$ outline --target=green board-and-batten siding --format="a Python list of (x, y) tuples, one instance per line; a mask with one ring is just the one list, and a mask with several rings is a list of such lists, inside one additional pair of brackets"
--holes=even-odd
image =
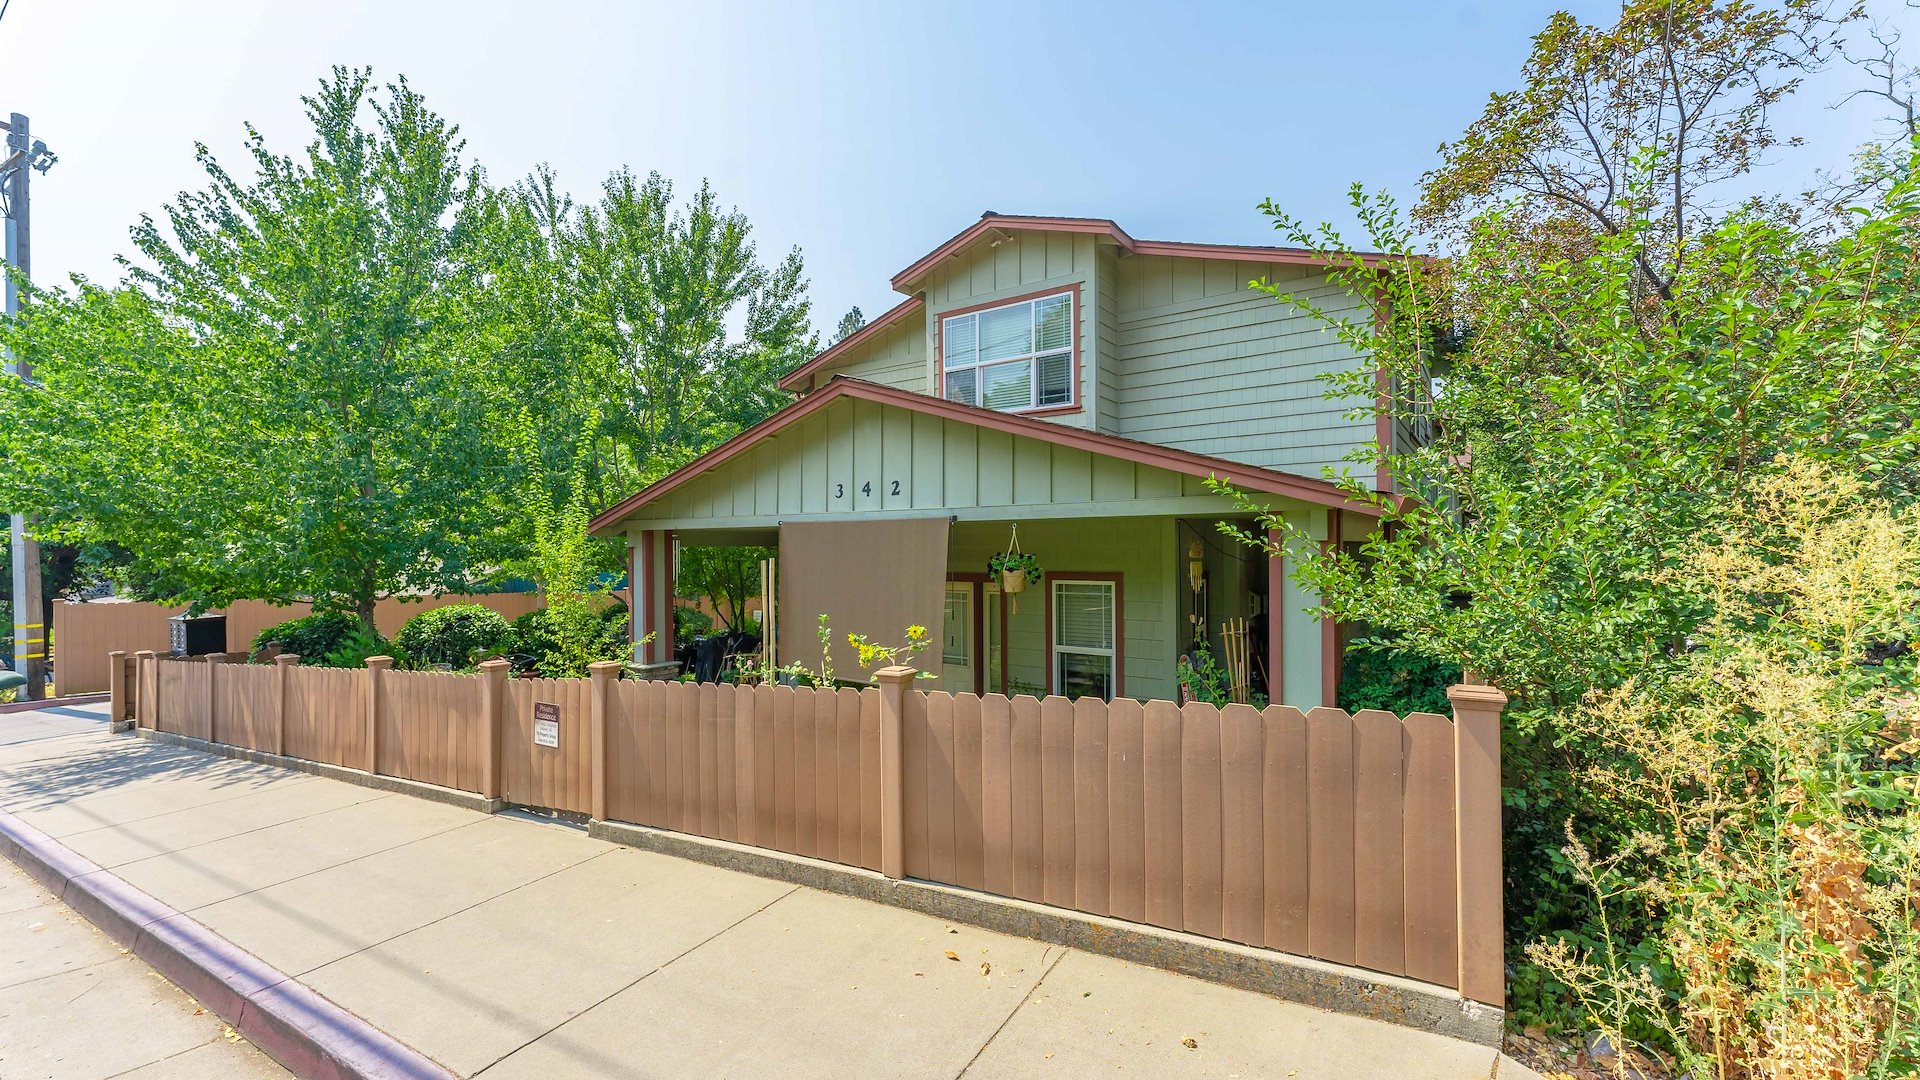
[[(1223, 513), (1233, 510), (1229, 501), (1207, 491), (1201, 478), (858, 398), (847, 398), (830, 404), (635, 511), (631, 517), (643, 527), (683, 529), (761, 527), (796, 518), (854, 515), (884, 516), (916, 511), (937, 511), (972, 520)], [(1291, 502), (1276, 496), (1268, 501), (1279, 507)]]
[(1103, 370), (1113, 407), (1104, 415), (1109, 433), (1303, 475), (1318, 476), (1324, 467), (1355, 468), (1341, 459), (1375, 437), (1372, 417), (1349, 418), (1349, 411), (1368, 402), (1354, 399), (1329, 400), (1322, 374), (1353, 369), (1367, 363), (1320, 321), (1247, 285), (1261, 276), (1307, 297), (1331, 314), (1366, 318), (1362, 304), (1316, 270), (1207, 259), (1137, 256), (1117, 259), (1115, 345)]
[(885, 329), (874, 337), (852, 348), (846, 358), (819, 374), (820, 379), (843, 375), (919, 393), (931, 393), (931, 371), (926, 354), (927, 338), (923, 315), (913, 315)]

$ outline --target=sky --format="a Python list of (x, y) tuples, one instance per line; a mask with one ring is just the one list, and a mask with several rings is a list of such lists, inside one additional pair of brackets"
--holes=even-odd
[[(0, 112), (21, 111), (61, 160), (33, 182), (34, 278), (63, 283), (70, 272), (115, 282), (132, 223), (205, 180), (193, 157), (196, 141), (237, 166), (248, 121), (280, 152), (295, 153), (311, 137), (299, 101), (333, 65), (370, 66), (382, 82), (402, 74), (466, 135), (469, 154), (504, 184), (547, 162), (575, 195), (589, 197), (611, 170), (658, 171), (685, 193), (707, 178), (722, 200), (746, 213), (767, 263), (799, 246), (811, 280), (815, 325), (827, 332), (853, 304), (872, 317), (898, 301), (887, 279), (984, 212), (1112, 217), (1136, 238), (1235, 243), (1279, 243), (1256, 205), (1269, 196), (1296, 217), (1352, 229), (1346, 192), (1354, 181), (1410, 199), (1438, 148), (1477, 117), (1490, 92), (1515, 85), (1530, 42), (1555, 5), (1606, 22), (1618, 4), (1367, 0), (1347, 4), (1255, 3), (805, 3), (332, 0), (12, 0), (0, 23)], [(1841, 88), (1829, 80), (1790, 105), (1782, 120), (1810, 135), (1810, 146), (1768, 167), (1786, 189), (1866, 138), (1873, 116), (1865, 106), (1829, 111)], [(1889, 18), (1915, 19), (1888, 0)]]

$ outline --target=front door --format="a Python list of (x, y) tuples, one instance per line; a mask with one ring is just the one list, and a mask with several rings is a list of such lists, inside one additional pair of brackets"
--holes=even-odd
[(974, 627), (975, 583), (968, 581), (948, 581), (946, 591), (941, 639), (942, 655), (942, 674), (938, 688), (953, 693), (972, 692), (976, 690), (979, 658), (976, 654)]

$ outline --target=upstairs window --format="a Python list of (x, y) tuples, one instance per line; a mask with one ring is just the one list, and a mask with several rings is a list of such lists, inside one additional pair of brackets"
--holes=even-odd
[(942, 324), (943, 395), (950, 400), (1009, 412), (1075, 404), (1073, 293), (1061, 293), (945, 318)]

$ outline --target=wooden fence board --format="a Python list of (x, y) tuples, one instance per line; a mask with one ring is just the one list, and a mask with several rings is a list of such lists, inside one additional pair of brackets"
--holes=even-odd
[(797, 838), (795, 717), (796, 713), (795, 689), (779, 685), (768, 689), (773, 706), (774, 757), (774, 848), (792, 853), (800, 853)]
[(1145, 872), (1146, 846), (1146, 797), (1142, 759), (1144, 710), (1138, 700), (1118, 699), (1109, 705), (1107, 738), (1108, 762), (1110, 913), (1118, 918), (1147, 922)]
[(1182, 908), (1184, 929), (1216, 938), (1223, 935), (1222, 881), (1221, 720), (1217, 707), (1194, 701), (1181, 708), (1181, 752), (1183, 891)]
[(927, 695), (924, 773), (922, 777), (926, 803), (925, 813), (926, 875), (932, 880), (951, 882), (955, 880), (954, 817), (954, 792), (955, 764), (953, 700), (949, 693)]
[(1403, 720), (1405, 755), (1404, 846), (1405, 877), (1404, 906), (1406, 976), (1443, 985), (1458, 984), (1458, 927), (1457, 918), (1454, 768), (1454, 734), (1452, 721), (1432, 713), (1413, 713)]
[(795, 853), (808, 856), (818, 856), (818, 816), (816, 758), (816, 717), (818, 712), (817, 697), (822, 691), (807, 688), (795, 688), (793, 714), (795, 835)]
[(860, 806), (861, 828), (860, 865), (876, 871), (881, 869), (882, 780), (881, 775), (882, 748), (881, 743), (881, 701), (878, 689), (867, 689), (860, 692), (858, 702), (858, 719), (860, 736), (861, 790)]
[(1037, 902), (1043, 901), (1045, 860), (1043, 771), (1042, 766), (1042, 709), (1039, 700), (1023, 695), (1012, 700), (1011, 778), (1013, 871), (1013, 896)]
[(752, 685), (735, 688), (733, 696), (733, 774), (734, 840), (745, 844), (768, 846), (759, 838), (756, 799), (756, 739), (755, 715), (758, 698)]
[(816, 689), (814, 699), (816, 831), (815, 856), (829, 860), (838, 860), (839, 795), (838, 791), (839, 769), (838, 690)]
[(1223, 911), (1222, 933), (1226, 938), (1255, 946), (1263, 945), (1265, 937), (1264, 809), (1262, 800), (1264, 779), (1264, 729), (1261, 714), (1246, 704), (1230, 704), (1221, 711), (1222, 901)]
[(1355, 961), (1354, 893), (1354, 726), (1346, 712), (1321, 706), (1308, 714), (1309, 919), (1309, 954), (1338, 963), (1351, 964)]
[(1145, 800), (1145, 917), (1147, 922), (1171, 929), (1183, 929), (1182, 779), (1181, 718), (1178, 707), (1171, 702), (1151, 701), (1144, 706), (1143, 765)]
[(735, 786), (737, 773), (736, 750), (738, 741), (736, 700), (739, 692), (735, 684), (716, 685), (715, 730), (715, 773), (716, 785), (714, 799), (716, 811), (715, 837), (732, 842), (739, 842), (737, 800)]
[(1361, 966), (1393, 974), (1405, 974), (1404, 889), (1403, 725), (1398, 717), (1384, 711), (1366, 710), (1355, 714), (1355, 961)]
[(1095, 697), (1083, 697), (1073, 704), (1072, 729), (1072, 804), (1074, 823), (1074, 906), (1083, 911), (1104, 915), (1111, 911), (1110, 875), (1110, 821), (1108, 728), (1109, 704)]
[(776, 821), (777, 788), (776, 741), (775, 729), (776, 687), (763, 684), (752, 691), (752, 752), (754, 822), (753, 826), (754, 842), (760, 846), (778, 848)]
[(953, 717), (953, 754), (955, 779), (953, 801), (955, 864), (953, 882), (966, 888), (985, 889), (981, 703), (979, 697), (969, 692), (954, 696)]
[(1043, 869), (1042, 901), (1064, 907), (1073, 907), (1075, 903), (1075, 853), (1077, 830), (1074, 815), (1074, 704), (1061, 696), (1048, 696), (1041, 704), (1041, 742)]
[(1264, 736), (1262, 806), (1266, 946), (1303, 955), (1308, 951), (1309, 901), (1308, 758), (1306, 717), (1289, 706), (1269, 706), (1263, 713)]
[(1001, 895), (1014, 895), (1012, 803), (1012, 705), (1007, 697), (994, 693), (983, 696), (981, 703), (983, 873), (986, 890)]
[(861, 865), (863, 859), (862, 840), (863, 806), (862, 790), (861, 691), (853, 688), (841, 688), (835, 693), (836, 755), (838, 804), (836, 810), (836, 860), (849, 865)]
[(697, 746), (696, 774), (693, 780), (694, 803), (693, 808), (698, 817), (697, 831), (703, 836), (720, 837), (718, 809), (718, 701), (720, 685), (698, 683), (698, 709), (696, 730)]

